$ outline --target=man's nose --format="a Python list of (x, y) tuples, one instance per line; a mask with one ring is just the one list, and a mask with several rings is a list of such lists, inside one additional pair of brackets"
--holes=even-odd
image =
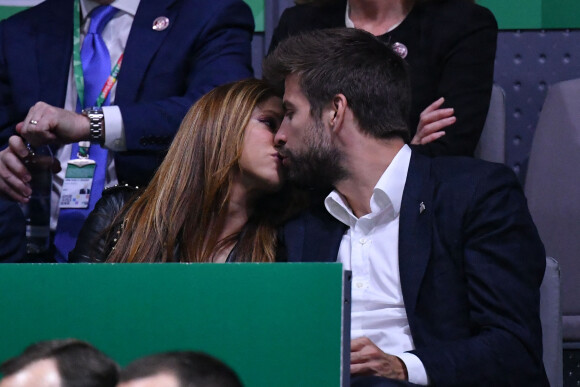
[(277, 131), (275, 136), (274, 139), (274, 143), (277, 148), (286, 144), (287, 140), (285, 133), (286, 132), (282, 130), (282, 125), (278, 131)]

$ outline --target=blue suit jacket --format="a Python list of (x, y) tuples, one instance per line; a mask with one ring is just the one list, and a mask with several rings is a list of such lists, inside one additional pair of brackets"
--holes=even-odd
[[(473, 159), (444, 157), (431, 159), (413, 152), (403, 196), (400, 216), (399, 255), (401, 285), (411, 332), (416, 349), (412, 351), (421, 359), (433, 385), (482, 386), (548, 386), (542, 360), (542, 336), (539, 315), (539, 288), (545, 268), (545, 252), (527, 208), (525, 197), (513, 173), (505, 166)], [(322, 206), (306, 213), (285, 225), (281, 242), (289, 261), (334, 261), (346, 226), (336, 220)], [(419, 212), (420, 203), (424, 203), (426, 211)]]
[[(241, 0), (141, 0), (126, 46), (123, 64), (119, 76), (114, 104), (119, 106), (125, 127), (127, 151), (114, 154), (119, 181), (137, 185), (147, 183), (160, 162), (189, 107), (202, 95), (217, 85), (252, 76), (251, 59), (251, 41), (254, 28), (253, 17), (248, 6)], [(24, 119), (30, 107), (39, 100), (60, 107), (64, 106), (73, 43), (73, 0), (47, 0), (37, 6), (22, 12), (0, 23), (0, 146), (4, 147), (9, 136), (14, 134), (14, 125)], [(153, 21), (160, 16), (166, 16), (170, 21), (168, 28), (162, 31), (152, 30)]]

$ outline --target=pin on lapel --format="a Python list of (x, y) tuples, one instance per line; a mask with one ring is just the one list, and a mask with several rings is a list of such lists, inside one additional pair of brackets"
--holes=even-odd
[(425, 210), (426, 208), (424, 202), (421, 202), (419, 206), (419, 211), (421, 215)]
[(155, 19), (152, 26), (152, 29), (156, 31), (162, 31), (166, 29), (169, 25), (169, 20), (168, 18), (164, 16), (160, 16)]
[(396, 42), (392, 44), (392, 50), (404, 59), (408, 54), (408, 49), (404, 44), (399, 42)]

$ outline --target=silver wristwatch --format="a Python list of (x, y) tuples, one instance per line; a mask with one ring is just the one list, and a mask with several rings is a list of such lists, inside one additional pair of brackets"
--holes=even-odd
[(105, 137), (104, 126), (104, 116), (102, 108), (98, 107), (91, 107), (82, 110), (82, 114), (88, 117), (89, 121), (90, 129), (90, 141), (96, 143), (100, 145), (104, 144)]

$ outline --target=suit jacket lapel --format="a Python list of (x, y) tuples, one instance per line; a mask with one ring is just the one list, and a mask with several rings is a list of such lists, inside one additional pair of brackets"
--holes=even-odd
[(284, 228), (284, 237), (287, 250), (287, 259), (291, 262), (335, 262), (342, 237), (348, 227), (332, 217), (327, 213), (323, 206), (318, 210), (314, 211), (314, 213), (308, 212), (296, 219), (287, 223)]
[[(157, 0), (153, 1), (141, 1), (136, 13), (124, 53), (123, 63), (118, 78), (118, 82), (116, 94), (116, 103), (121, 103), (124, 101), (132, 101), (136, 99), (137, 92), (152, 59), (174, 24), (178, 11), (177, 7), (170, 6), (178, 0)], [(169, 26), (164, 30), (160, 31), (152, 30), (153, 23), (160, 15), (169, 18)]]
[(317, 262), (335, 262), (337, 258), (342, 237), (347, 228), (347, 226), (337, 220), (325, 211), (320, 216), (307, 219), (306, 230), (304, 238), (304, 251), (309, 253), (304, 254), (305, 261), (307, 260)]
[[(429, 260), (431, 249), (432, 217), (433, 201), (432, 188), (430, 182), (430, 170), (431, 164), (430, 159), (413, 151), (402, 200), (399, 227), (399, 260), (401, 284), (406, 309), (410, 319), (415, 308), (420, 287)], [(421, 213), (421, 202), (425, 207)]]
[[(35, 50), (36, 50), (36, 56), (30, 60), (36, 60), (35, 66), (38, 68), (38, 86), (39, 94), (36, 100), (41, 100), (49, 104), (62, 107), (65, 99), (72, 52), (73, 38), (73, 22), (71, 16), (73, 13), (73, 0), (61, 1), (62, 7), (53, 7), (50, 12), (46, 11), (45, 17), (38, 21), (38, 31)], [(34, 79), (29, 81), (33, 83)]]

